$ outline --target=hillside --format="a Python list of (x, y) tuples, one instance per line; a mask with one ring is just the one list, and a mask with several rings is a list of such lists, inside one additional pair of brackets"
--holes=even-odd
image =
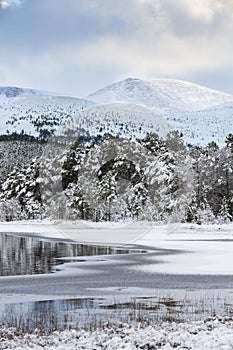
[(171, 114), (166, 116), (166, 118), (173, 128), (177, 129), (183, 133), (185, 141), (191, 144), (197, 144), (203, 146), (207, 145), (207, 143), (212, 141), (216, 142), (220, 147), (224, 146), (226, 137), (229, 133), (233, 133), (233, 102), (229, 102), (201, 110), (189, 112), (180, 112)]
[(75, 115), (80, 110), (92, 105), (94, 103), (82, 99), (60, 96), (56, 96), (38, 91), (11, 87), (0, 87), (0, 124), (1, 134), (24, 133), (35, 136), (47, 137), (61, 124), (70, 116)]
[(164, 138), (168, 132), (172, 130), (172, 128), (167, 121), (163, 117), (147, 108), (138, 105), (118, 103), (112, 103), (114, 104), (100, 105), (91, 107), (81, 111), (67, 120), (65, 125), (59, 128), (59, 134), (72, 136), (76, 135), (78, 136), (86, 130), (92, 135), (99, 135), (110, 134), (122, 137), (142, 137), (148, 132), (155, 132)]
[(187, 143), (205, 146), (209, 142), (214, 141), (222, 146), (227, 135), (233, 132), (233, 96), (188, 82), (169, 79), (158, 79), (149, 81), (129, 78), (125, 80), (112, 84), (86, 97), (97, 103), (101, 103), (105, 104), (118, 102), (119, 103), (129, 103), (146, 107), (159, 114), (169, 123), (171, 128), (179, 130), (183, 135), (184, 139)]
[(30, 89), (26, 89), (17, 87), (3, 86), (4, 87), (0, 87), (0, 97), (3, 97), (10, 98), (25, 95), (34, 95), (40, 93), (35, 90)]
[(144, 136), (147, 131), (154, 131), (165, 137), (166, 130), (178, 129), (182, 134), (186, 143), (195, 144), (204, 146), (213, 140), (222, 146), (227, 135), (233, 132), (233, 96), (228, 94), (213, 90), (188, 82), (169, 79), (144, 80), (128, 78), (122, 81), (114, 83), (82, 99), (70, 97), (59, 96), (46, 92), (14, 87), (0, 87), (0, 121), (1, 135), (14, 133), (27, 134), (45, 139), (49, 138), (57, 129), (59, 135), (78, 135), (82, 134), (101, 135), (105, 133), (110, 133), (114, 135), (139, 137)]
[(207, 108), (227, 102), (233, 101), (233, 96), (188, 82), (179, 80), (167, 79), (145, 80), (128, 78), (128, 79), (117, 82), (110, 85), (87, 96), (87, 99), (91, 100), (97, 103), (108, 103), (121, 102), (142, 105), (159, 112), (187, 111), (194, 111)]

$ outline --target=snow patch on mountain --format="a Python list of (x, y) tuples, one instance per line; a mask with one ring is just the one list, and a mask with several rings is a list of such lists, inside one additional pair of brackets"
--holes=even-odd
[(226, 137), (229, 133), (233, 133), (233, 102), (229, 102), (212, 107), (207, 109), (189, 112), (176, 112), (167, 114), (166, 118), (172, 126), (174, 128), (179, 130), (184, 136), (184, 138), (188, 143), (197, 145), (204, 146), (213, 141), (217, 143), (220, 147), (224, 146)]
[(128, 79), (112, 84), (88, 96), (88, 98), (97, 103), (104, 103), (106, 104), (114, 102), (123, 103), (129, 103), (144, 106), (159, 114), (168, 121), (172, 128), (178, 130), (183, 134), (184, 140), (188, 143), (204, 146), (213, 140), (223, 147), (225, 138), (229, 133), (233, 133), (233, 95), (231, 95), (217, 91), (192, 83), (184, 81), (169, 79), (144, 80), (128, 78)]

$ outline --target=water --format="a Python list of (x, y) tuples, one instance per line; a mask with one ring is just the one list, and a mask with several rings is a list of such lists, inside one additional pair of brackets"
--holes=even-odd
[(25, 332), (32, 332), (36, 329), (40, 330), (44, 333), (50, 333), (54, 330), (75, 329), (81, 328), (93, 329), (106, 323), (119, 324), (119, 322), (128, 323), (139, 321), (140, 323), (153, 324), (165, 321), (186, 322), (214, 317), (232, 317), (233, 311), (233, 306), (232, 299), (227, 297), (220, 297), (214, 292), (207, 294), (204, 292), (187, 296), (183, 299), (170, 296), (164, 292), (164, 296), (160, 295), (148, 297), (136, 297), (132, 298), (128, 297), (124, 302), (109, 302), (104, 298), (97, 297), (81, 298), (77, 298), (65, 300), (54, 300), (42, 301), (4, 305), (0, 305), (0, 325), (17, 328)]
[(4, 234), (0, 234), (0, 276), (30, 275), (51, 273), (55, 271), (55, 266), (63, 263), (62, 258), (68, 257), (72, 258), (73, 257), (96, 256), (116, 254), (127, 254), (131, 252), (128, 250), (119, 249), (105, 246), (96, 246), (63, 242), (41, 240), (29, 237), (21, 237), (16, 235)]
[[(142, 250), (129, 246), (125, 249), (78, 244), (67, 242), (50, 241), (7, 234), (0, 234), (0, 276), (30, 275), (41, 274), (41, 276), (23, 276), (0, 280), (0, 287), (3, 298), (0, 307), (0, 323), (31, 331), (36, 328), (49, 332), (53, 329), (62, 329), (82, 325), (97, 326), (99, 322), (114, 321), (130, 321), (144, 318), (153, 321), (180, 319), (191, 319), (212, 316), (216, 313), (223, 313), (233, 314), (232, 276), (184, 276), (153, 274), (146, 274), (133, 267), (153, 263), (156, 256), (159, 262), (159, 255), (177, 254), (176, 251), (151, 250), (142, 255)], [(86, 261), (88, 256), (97, 256), (93, 266), (98, 269), (98, 274), (94, 271), (89, 271), (88, 267), (84, 268), (81, 274), (74, 269), (71, 277), (54, 273), (58, 264), (71, 261)], [(17, 297), (22, 295), (48, 296), (52, 296), (53, 300), (20, 303)], [(165, 293), (165, 288), (181, 288), (182, 293), (170, 296), (169, 293)], [(226, 289), (220, 296), (211, 294), (215, 288), (230, 288), (226, 298)], [(15, 301), (5, 306), (4, 294), (7, 298), (13, 296)], [(206, 294), (198, 295), (197, 288), (209, 288)], [(141, 288), (141, 291), (136, 291), (132, 299), (132, 288)], [(112, 262), (105, 255), (117, 255)], [(150, 296), (146, 298), (146, 288), (150, 288)], [(119, 254), (128, 254), (123, 259)], [(183, 293), (186, 297), (179, 297)]]
[[(104, 261), (107, 255), (129, 254), (135, 252), (135, 249), (123, 249), (106, 246), (101, 246), (78, 244), (70, 242), (49, 241), (30, 237), (24, 237), (14, 234), (0, 234), (0, 276), (14, 276), (23, 275), (46, 274), (55, 272), (57, 265), (72, 261), (79, 262), (90, 256), (98, 256), (98, 261)], [(28, 331), (32, 331), (36, 328), (43, 328), (44, 332), (53, 329), (63, 329), (67, 327), (94, 323), (94, 319), (102, 320), (106, 318), (119, 318), (120, 310), (117, 314), (102, 303), (103, 299), (96, 297), (88, 298), (75, 298), (55, 300), (50, 300), (31, 302), (0, 304), (0, 323), (10, 327), (24, 328)], [(137, 254), (145, 251), (136, 250)]]

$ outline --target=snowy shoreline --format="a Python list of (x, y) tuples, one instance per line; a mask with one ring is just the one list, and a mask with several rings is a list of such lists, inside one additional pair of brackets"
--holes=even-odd
[(200, 321), (179, 323), (175, 322), (165, 322), (158, 324), (152, 324), (146, 325), (141, 322), (137, 322), (133, 324), (120, 324), (116, 325), (106, 324), (99, 328), (92, 330), (79, 329), (77, 330), (69, 330), (61, 332), (55, 331), (48, 335), (44, 335), (38, 330), (31, 334), (24, 333), (11, 328), (5, 329), (4, 327), (0, 328), (1, 338), (1, 350), (7, 349), (24, 350), (34, 349), (67, 350), (83, 350), (91, 349), (120, 350), (124, 349), (128, 350), (143, 349), (151, 350), (158, 349), (187, 349), (200, 350), (204, 349), (229, 350), (233, 348), (233, 320), (215, 317)]
[[(164, 271), (168, 273), (184, 274), (188, 270), (192, 275), (199, 274), (233, 275), (232, 267), (233, 263), (232, 251), (233, 247), (233, 225), (192, 225), (184, 224), (165, 226), (161, 226), (150, 223), (137, 222), (133, 223), (110, 223), (74, 222), (26, 221), (20, 222), (0, 223), (0, 234), (9, 233), (22, 235), (44, 239), (72, 240), (76, 242), (94, 244), (115, 244), (124, 236), (121, 242), (122, 246), (128, 243), (148, 247), (155, 247), (162, 249), (184, 250), (185, 254), (177, 254), (160, 257), (162, 263), (155, 263), (145, 267), (143, 271), (153, 273)], [(94, 326), (91, 331), (84, 327), (77, 330), (54, 331), (50, 334), (42, 333), (38, 330), (31, 334), (2, 325), (0, 328), (1, 340), (0, 350), (10, 349), (27, 350), (32, 348), (36, 350), (41, 348), (53, 350), (94, 349), (118, 350), (125, 349), (129, 350), (140, 349), (202, 349), (233, 349), (233, 319), (223, 312), (222, 317), (204, 318), (198, 321), (166, 322), (154, 322), (143, 319), (122, 324), (109, 324), (98, 328)], [(141, 269), (135, 266), (135, 272)]]
[(151, 266), (142, 267), (143, 271), (148, 272), (168, 274), (217, 275), (233, 275), (233, 224), (215, 225), (205, 225), (183, 224), (159, 225), (153, 222), (109, 222), (63, 221), (59, 222), (43, 221), (21, 221), (17, 222), (0, 222), (0, 233), (12, 233), (32, 237), (51, 240), (64, 240), (84, 244), (90, 244), (114, 246), (118, 245), (122, 247), (129, 245), (135, 245), (142, 246), (146, 249), (155, 248), (159, 249), (179, 251), (184, 253), (175, 254), (168, 256), (160, 257), (160, 263), (149, 264)]

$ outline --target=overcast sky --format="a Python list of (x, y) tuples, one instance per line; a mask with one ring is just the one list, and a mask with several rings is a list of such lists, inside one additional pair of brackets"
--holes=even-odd
[(233, 93), (233, 0), (5, 0), (0, 2), (0, 85), (13, 85), (45, 90), (82, 97), (112, 82), (129, 77), (152, 79), (159, 77), (184, 79), (227, 92)]

